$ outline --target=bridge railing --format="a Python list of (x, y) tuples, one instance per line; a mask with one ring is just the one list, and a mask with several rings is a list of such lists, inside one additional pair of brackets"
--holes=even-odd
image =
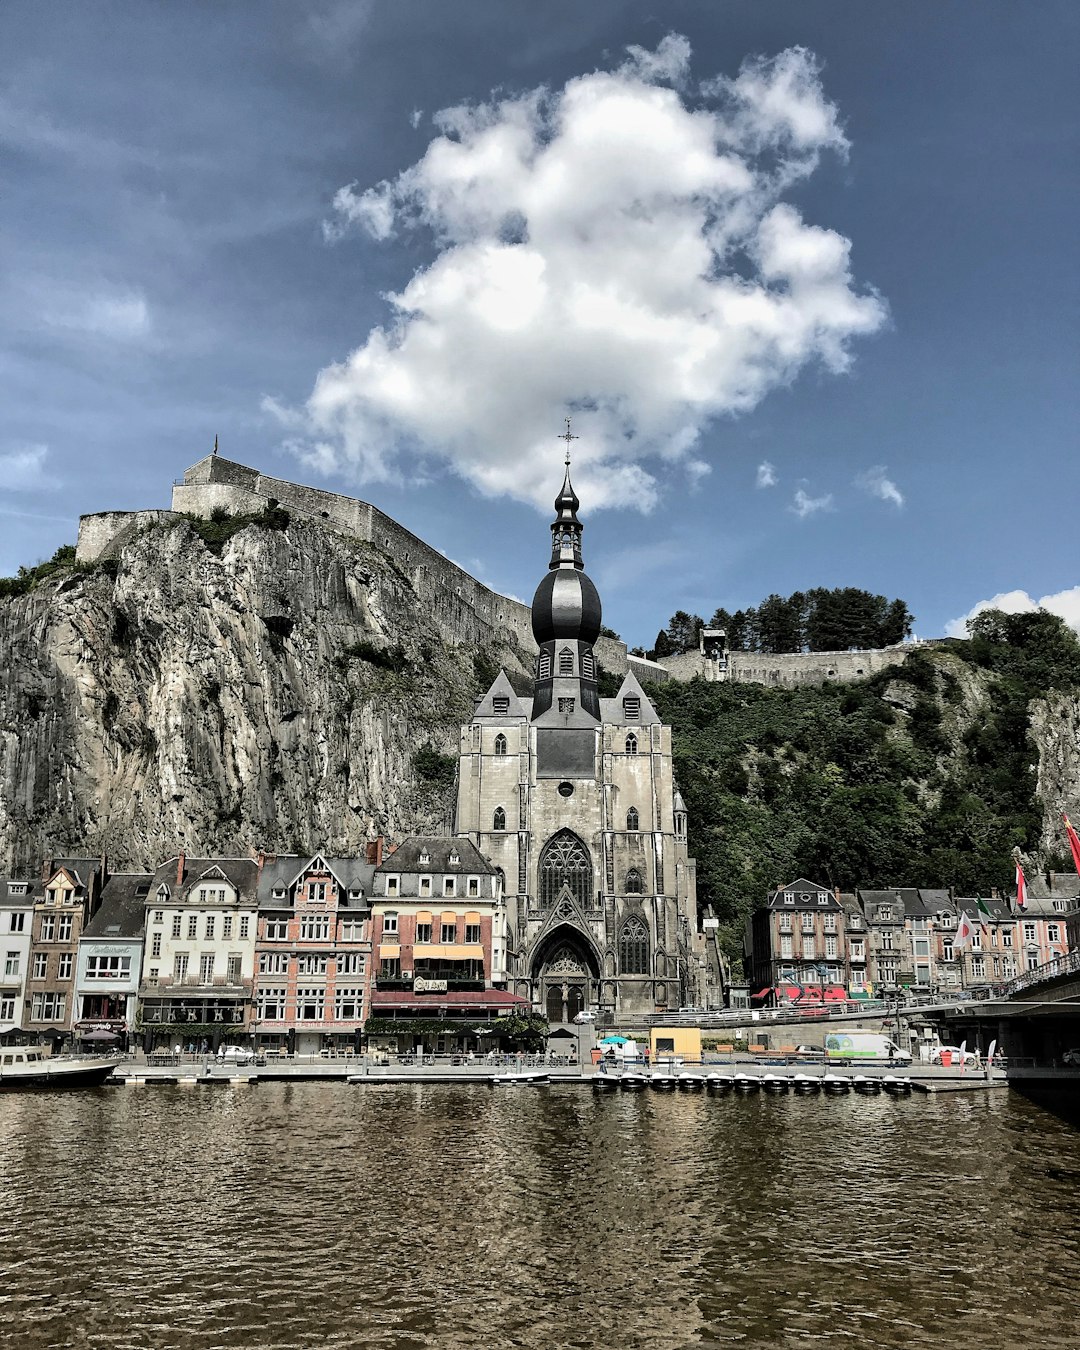
[(1080, 973), (1080, 949), (1056, 958), (1017, 976), (1000, 986), (1001, 997), (1009, 997), (1016, 993), (1029, 989), (1050, 979), (1069, 974)]

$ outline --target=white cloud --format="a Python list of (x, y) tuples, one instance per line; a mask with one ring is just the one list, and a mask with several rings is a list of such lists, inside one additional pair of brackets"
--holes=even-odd
[(486, 495), (507, 494), (548, 506), (559, 470), (557, 434), (565, 414), (575, 421), (575, 485), (591, 510), (606, 504), (651, 508), (669, 466), (703, 462), (698, 441), (711, 418), (748, 411), (815, 362), (837, 373), (848, 368), (851, 340), (879, 329), (887, 311), (878, 296), (855, 288), (847, 239), (804, 222), (795, 207), (778, 200), (785, 186), (812, 171), (822, 150), (846, 150), (835, 109), (822, 92), (816, 60), (801, 48), (746, 63), (737, 78), (714, 80), (691, 99), (668, 85), (687, 87), (690, 51), (686, 39), (670, 34), (652, 54), (633, 48), (625, 65), (572, 78), (564, 87), (444, 109), (433, 118), (439, 132), (421, 159), (389, 182), (341, 188), (324, 229), (329, 240), (358, 229), (380, 241), (421, 228), (432, 233), (439, 251), (389, 300), (391, 320), (369, 332), (347, 359), (322, 369), (303, 411), (304, 429), (290, 425), (295, 453), (360, 482), (404, 478), (415, 455), (446, 463)]
[(755, 486), (760, 489), (770, 488), (776, 486), (778, 482), (775, 466), (767, 460), (758, 465)]
[(0, 490), (14, 492), (29, 492), (56, 487), (56, 481), (46, 473), (46, 463), (49, 448), (43, 444), (32, 444), (4, 453), (0, 453)]
[(903, 495), (895, 483), (886, 476), (886, 466), (875, 466), (856, 476), (855, 484), (871, 495), (902, 508), (905, 500)]
[(988, 600), (979, 601), (964, 615), (949, 621), (946, 625), (946, 636), (963, 638), (968, 636), (967, 625), (976, 615), (988, 609), (996, 609), (1010, 614), (1030, 612), (1040, 609), (1056, 614), (1074, 629), (1080, 633), (1080, 585), (1072, 588), (1044, 596), (1036, 601), (1023, 589), (1000, 593)]
[(409, 119), (411, 127), (415, 130), (419, 128), (424, 116), (422, 109), (415, 108), (411, 111)]
[(832, 510), (833, 502), (833, 496), (830, 492), (815, 498), (809, 496), (805, 490), (798, 488), (795, 493), (792, 504), (789, 509), (801, 519), (820, 512)]
[(144, 295), (137, 291), (99, 290), (80, 291), (73, 288), (55, 288), (47, 285), (42, 289), (43, 301), (40, 315), (48, 325), (120, 341), (130, 341), (142, 338), (149, 333), (151, 326), (150, 310)]

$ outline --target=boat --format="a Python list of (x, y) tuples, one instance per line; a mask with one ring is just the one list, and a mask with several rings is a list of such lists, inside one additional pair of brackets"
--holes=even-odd
[(654, 1072), (651, 1076), (650, 1081), (650, 1085), (654, 1090), (661, 1091), (674, 1091), (677, 1086), (677, 1078), (671, 1074), (659, 1072)]
[(902, 1079), (889, 1073), (882, 1080), (882, 1087), (887, 1094), (894, 1096), (907, 1096), (911, 1094), (911, 1084), (909, 1079)]
[(744, 1094), (751, 1094), (759, 1091), (761, 1084), (759, 1078), (742, 1073), (737, 1073), (734, 1078), (734, 1087), (737, 1092)]
[(793, 1080), (793, 1087), (796, 1094), (801, 1095), (813, 1095), (819, 1093), (821, 1089), (821, 1079), (805, 1074), (799, 1073)]
[(0, 1047), (0, 1091), (34, 1087), (69, 1088), (101, 1085), (124, 1062), (121, 1056), (55, 1057), (48, 1055), (41, 1047), (25, 1046)]
[(881, 1091), (881, 1084), (879, 1080), (875, 1078), (871, 1078), (864, 1075), (856, 1075), (853, 1081), (854, 1090), (857, 1094), (866, 1095), (879, 1095)]
[(762, 1090), (768, 1093), (776, 1095), (788, 1093), (790, 1085), (789, 1080), (784, 1076), (768, 1073), (762, 1078), (761, 1083)]
[(822, 1088), (827, 1095), (837, 1096), (846, 1094), (851, 1090), (852, 1080), (846, 1076), (829, 1073), (822, 1078)]
[(734, 1082), (732, 1075), (723, 1075), (712, 1072), (705, 1077), (705, 1085), (708, 1092), (712, 1094), (725, 1095), (733, 1090)]
[(494, 1075), (491, 1080), (492, 1086), (525, 1086), (546, 1085), (550, 1083), (550, 1073), (546, 1070), (510, 1072)]
[(678, 1077), (678, 1086), (680, 1090), (690, 1092), (697, 1092), (703, 1090), (704, 1086), (704, 1079), (698, 1075), (687, 1073), (681, 1073)]
[(619, 1080), (613, 1076), (601, 1075), (597, 1075), (592, 1079), (593, 1093), (599, 1095), (604, 1095), (616, 1092), (619, 1086)]
[(649, 1080), (643, 1073), (624, 1073), (619, 1079), (619, 1084), (622, 1091), (634, 1092), (641, 1091), (648, 1085)]

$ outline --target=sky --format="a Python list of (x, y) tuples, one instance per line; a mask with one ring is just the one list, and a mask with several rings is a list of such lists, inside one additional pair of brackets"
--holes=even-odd
[(1077, 257), (1080, 9), (1073, 1), (863, 4), (862, 0), (654, 2), (484, 0), (161, 5), (7, 0), (0, 17), (0, 576), (74, 541), (80, 512), (168, 506), (170, 483), (211, 449), (268, 473), (368, 499), (494, 588), (528, 601), (543, 573), (569, 415), (587, 569), (600, 588), (605, 620), (631, 644), (648, 646), (676, 608), (709, 616), (812, 586), (857, 586), (907, 601), (920, 638), (963, 632), (964, 617), (991, 600), (1013, 610), (1044, 604), (1080, 628)]

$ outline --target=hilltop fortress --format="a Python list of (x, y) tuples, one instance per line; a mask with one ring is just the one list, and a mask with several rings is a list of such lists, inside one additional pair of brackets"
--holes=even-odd
[[(341, 535), (359, 539), (379, 549), (409, 581), (421, 601), (463, 643), (482, 644), (493, 631), (509, 645), (535, 655), (529, 606), (493, 591), (373, 505), (348, 496), (279, 479), (212, 453), (194, 464), (172, 488), (171, 510), (106, 511), (81, 516), (76, 555), (81, 563), (115, 555), (145, 527), (184, 515), (208, 519), (216, 512), (234, 515), (258, 514), (273, 503)], [(727, 651), (722, 635), (706, 629), (698, 649), (652, 661), (629, 654), (623, 641), (601, 636), (595, 646), (600, 665), (620, 677), (631, 670), (638, 679), (688, 681), (695, 677), (789, 688), (859, 679), (905, 659), (909, 646), (870, 651), (815, 652), (777, 655)]]

